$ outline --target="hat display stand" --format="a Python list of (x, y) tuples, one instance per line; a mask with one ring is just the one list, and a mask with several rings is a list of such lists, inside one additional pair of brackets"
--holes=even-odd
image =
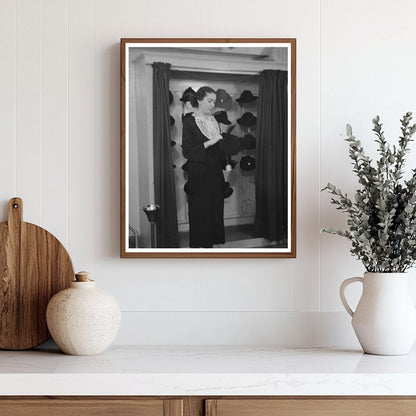
[(241, 93), (240, 97), (235, 100), (237, 102), (241, 105), (243, 106), (249, 104), (255, 103), (257, 101), (258, 97), (258, 96), (253, 94), (250, 90), (245, 90)]
[[(175, 119), (171, 114), (170, 116), (170, 120), (171, 134), (171, 138), (173, 134), (174, 135), (172, 132), (174, 129), (175, 123)], [(172, 92), (169, 89), (169, 104), (171, 107), (174, 101), (174, 100)], [(175, 151), (174, 146), (176, 145), (176, 141), (170, 139), (170, 146), (172, 149), (172, 153)], [(172, 164), (172, 168), (174, 169), (176, 168), (176, 164)]]
[(235, 100), (240, 103), (241, 114), (237, 121), (240, 127), (242, 133), (241, 142), (241, 156), (239, 162), (240, 171), (243, 177), (251, 176), (249, 177), (255, 176), (255, 152), (256, 143), (255, 132), (257, 125), (257, 102), (258, 96), (253, 94), (251, 91), (246, 90), (241, 93), (240, 99)]

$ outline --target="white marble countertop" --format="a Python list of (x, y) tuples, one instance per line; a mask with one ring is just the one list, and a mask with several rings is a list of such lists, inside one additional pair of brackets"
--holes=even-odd
[(305, 348), (210, 346), (158, 346), (152, 347), (114, 346), (101, 355), (80, 357), (64, 355), (52, 347), (20, 352), (0, 351), (0, 395), (171, 395), (175, 396), (194, 395), (357, 395), (416, 395), (416, 349), (406, 356), (375, 356), (364, 354), (360, 351), (336, 348)]

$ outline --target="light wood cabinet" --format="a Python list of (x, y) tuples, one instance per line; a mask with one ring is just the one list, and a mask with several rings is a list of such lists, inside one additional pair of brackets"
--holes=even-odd
[(205, 401), (205, 416), (412, 416), (416, 415), (416, 398), (380, 397), (375, 397), (353, 397), (349, 398), (331, 397), (322, 397), (318, 398), (310, 397), (301, 398), (297, 397), (280, 399), (281, 398), (269, 399), (254, 398), (246, 399), (209, 399)]
[(198, 396), (186, 396), (177, 398), (163, 397), (142, 397), (138, 396), (104, 397), (15, 397), (0, 398), (0, 416), (412, 416), (416, 415), (416, 396), (390, 397), (371, 396), (339, 397), (326, 396), (314, 397), (310, 396), (300, 397), (251, 397), (227, 397), (217, 398)]
[(25, 398), (15, 397), (13, 398), (0, 399), (0, 415), (3, 416), (183, 416), (183, 401), (180, 399), (152, 399), (130, 398), (127, 397), (110, 399), (106, 398)]

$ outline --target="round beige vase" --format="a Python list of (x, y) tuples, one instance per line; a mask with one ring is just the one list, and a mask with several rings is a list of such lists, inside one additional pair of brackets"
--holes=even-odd
[(117, 301), (111, 296), (96, 287), (96, 282), (89, 279), (89, 272), (81, 272), (76, 275), (76, 281), (72, 282), (70, 287), (59, 292), (52, 297), (48, 304), (46, 313), (47, 325), (52, 337), (60, 349), (64, 352), (71, 355), (93, 355), (102, 353), (112, 344), (118, 332), (120, 326), (121, 314)]

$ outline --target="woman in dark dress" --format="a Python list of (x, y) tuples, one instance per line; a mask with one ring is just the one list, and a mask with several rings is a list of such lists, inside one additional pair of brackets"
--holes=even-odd
[(198, 89), (191, 102), (196, 111), (183, 119), (182, 153), (188, 162), (188, 181), (186, 186), (188, 195), (190, 248), (210, 248), (218, 244), (224, 244), (225, 240), (224, 227), (224, 191), (223, 161), (220, 142), (222, 138), (218, 123), (212, 115), (215, 107), (216, 95), (212, 88), (205, 86)]

